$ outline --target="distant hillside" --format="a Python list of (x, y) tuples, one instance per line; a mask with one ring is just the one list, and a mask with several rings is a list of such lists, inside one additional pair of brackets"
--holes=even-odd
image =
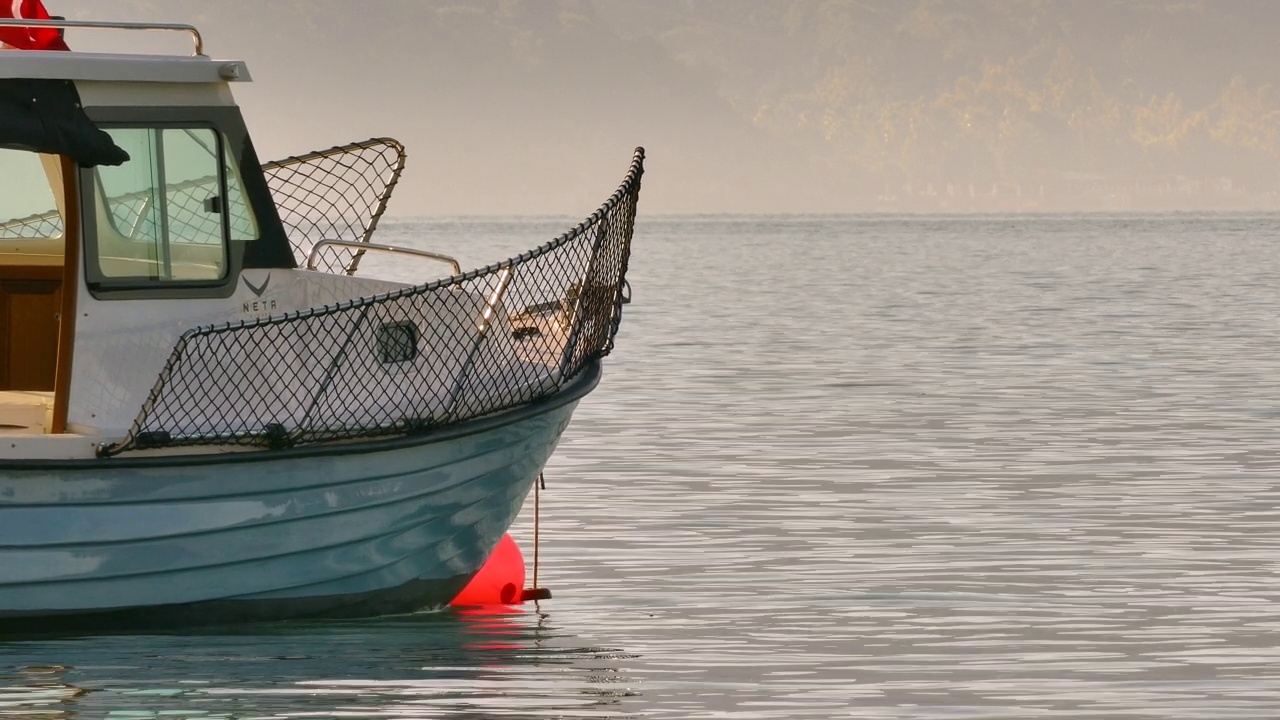
[[(259, 82), (241, 93), (264, 155), (271, 156), (371, 134), (397, 134), (412, 148), (400, 212), (564, 212), (590, 204), (634, 143), (649, 145), (652, 162), (645, 206), (668, 212), (1263, 208), (1276, 207), (1280, 153), (1280, 98), (1271, 84), (1278, 52), (1271, 36), (1280, 18), (1280, 4), (1266, 0), (725, 0), (383, 0), (361, 3), (343, 0), (46, 0), (65, 15), (198, 21), (215, 53), (247, 58)], [(72, 38), (86, 47), (109, 42), (83, 33)]]
[[(1131, 2), (1115, 0), (1025, 0), (803, 1), (744, 0), (732, 3), (662, 0), (641, 3), (599, 0), (600, 13), (619, 31), (656, 35), (672, 55), (694, 70), (711, 73), (722, 93), (753, 124), (830, 159), (832, 170), (845, 170), (864, 198), (874, 193), (910, 206), (903, 193), (958, 191), (1020, 193), (1028, 205), (1184, 205), (1190, 193), (1208, 205), (1270, 204), (1280, 152), (1280, 97), (1272, 85), (1278, 58), (1274, 33), (1280, 18), (1280, 4), (1266, 0)], [(956, 198), (951, 207), (962, 209), (970, 203)]]

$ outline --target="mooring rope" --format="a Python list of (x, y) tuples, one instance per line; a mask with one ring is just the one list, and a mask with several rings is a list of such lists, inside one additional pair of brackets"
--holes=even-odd
[(545, 481), (544, 474), (540, 472), (535, 487), (534, 540), (534, 550), (533, 579), (532, 586), (535, 590), (540, 587), (538, 583), (540, 544), (540, 491), (545, 488)]

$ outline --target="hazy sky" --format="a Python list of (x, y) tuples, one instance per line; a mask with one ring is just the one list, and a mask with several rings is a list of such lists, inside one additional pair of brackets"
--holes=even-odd
[[(534, 214), (582, 216), (613, 191), (636, 144), (649, 150), (641, 210), (648, 213), (927, 211), (1271, 207), (1280, 195), (1273, 168), (1280, 162), (1280, 102), (1270, 85), (1278, 57), (1270, 33), (1280, 19), (1280, 3), (1263, 0), (440, 0), (44, 0), (51, 12), (73, 18), (193, 22), (203, 30), (209, 55), (247, 60), (255, 81), (235, 88), (263, 160), (387, 134), (407, 144), (410, 164), (390, 208), (393, 215)], [(191, 49), (186, 39), (74, 30), (67, 37), (75, 50)]]
[[(646, 145), (650, 160), (643, 198), (646, 213), (690, 213), (782, 209), (773, 199), (775, 183), (787, 180), (751, 156), (753, 129), (709, 89), (702, 97), (679, 97), (689, 91), (652, 74), (679, 70), (653, 46), (608, 48), (589, 35), (569, 35), (578, 46), (538, 47), (539, 39), (529, 39), (531, 54), (520, 56), (518, 27), (490, 32), (490, 21), (479, 15), (469, 27), (465, 2), (457, 11), (426, 11), (427, 4), (384, 1), (339, 3), (224, 0), (213, 2), (102, 0), (45, 0), (49, 10), (67, 17), (192, 22), (203, 30), (209, 55), (247, 60), (255, 82), (234, 87), (263, 160), (376, 136), (391, 135), (407, 145), (410, 160), (389, 212), (394, 215), (509, 214), (586, 215), (614, 191), (637, 145)], [(185, 38), (168, 39), (94, 31), (70, 31), (68, 41), (77, 49), (127, 51), (142, 47), (190, 52)], [(534, 2), (530, 24), (562, 22), (558, 5)], [(663, 64), (636, 56), (640, 51), (658, 55)], [(500, 3), (476, 3), (490, 9)], [(805, 174), (789, 168), (792, 178)]]

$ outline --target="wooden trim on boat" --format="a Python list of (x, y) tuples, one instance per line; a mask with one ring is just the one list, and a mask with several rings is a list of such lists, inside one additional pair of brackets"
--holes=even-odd
[(50, 431), (51, 435), (66, 433), (71, 384), (77, 303), (81, 234), (79, 188), (79, 169), (75, 162), (65, 155), (60, 157), (64, 199), (64, 240), (65, 244), (62, 274), (62, 292), (54, 391), (54, 401)]

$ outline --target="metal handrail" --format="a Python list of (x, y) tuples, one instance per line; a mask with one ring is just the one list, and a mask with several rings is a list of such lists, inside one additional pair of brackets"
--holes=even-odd
[(497, 285), (488, 298), (482, 311), (474, 342), (461, 368), (450, 393), (449, 403), (446, 409), (446, 417), (453, 415), (470, 379), (470, 373), (475, 364), (476, 357), (480, 350), (490, 328), (492, 319), (505, 294), (514, 274), (514, 266), (507, 266), (501, 270)]
[(478, 329), (481, 339), (486, 335), (495, 312), (505, 293), (514, 274), (513, 267), (507, 267), (500, 272), (498, 285), (487, 300), (486, 305), (482, 313)]
[(7, 19), (0, 19), (0, 27), (43, 28), (59, 29), (74, 28), (142, 30), (153, 30), (187, 32), (192, 35), (195, 47), (194, 56), (204, 56), (204, 41), (199, 31), (194, 25), (170, 23), (149, 23), (110, 21), (41, 20), (19, 19)]
[(450, 264), (454, 275), (461, 275), (461, 267), (459, 261), (449, 256), (422, 250), (358, 241), (327, 239), (318, 242), (313, 246), (307, 258), (306, 269), (313, 270), (319, 257), (319, 250), (326, 246), (335, 246), (352, 248), (362, 250), (376, 250), (386, 252), (412, 255)]

